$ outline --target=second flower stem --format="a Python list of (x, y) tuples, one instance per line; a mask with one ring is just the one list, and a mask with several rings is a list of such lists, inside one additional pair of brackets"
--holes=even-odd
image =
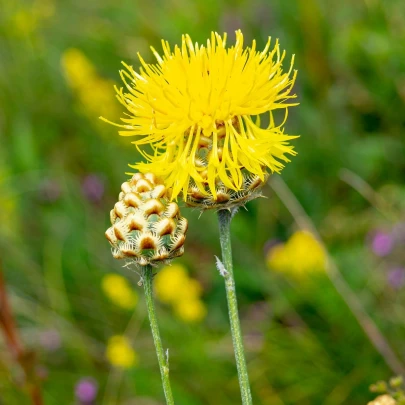
[(169, 380), (169, 371), (168, 356), (165, 356), (160, 336), (157, 320), (153, 296), (153, 289), (152, 284), (153, 274), (153, 270), (151, 266), (147, 265), (142, 267), (142, 278), (145, 294), (147, 309), (152, 333), (160, 369), (164, 393), (167, 405), (174, 405), (174, 401)]
[(231, 242), (230, 231), (230, 225), (232, 217), (230, 210), (222, 210), (218, 211), (220, 241), (222, 253), (222, 259), (225, 269), (220, 270), (221, 275), (224, 276), (228, 306), (230, 323), (234, 350), (243, 405), (252, 405), (252, 400), (246, 363), (242, 336), (239, 318), (233, 270)]

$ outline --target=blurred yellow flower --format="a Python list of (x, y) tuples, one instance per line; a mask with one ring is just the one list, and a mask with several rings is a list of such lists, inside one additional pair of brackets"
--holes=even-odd
[(267, 263), (270, 269), (279, 272), (293, 275), (299, 277), (311, 272), (317, 272), (324, 271), (326, 266), (326, 255), (324, 249), (316, 239), (309, 232), (303, 231), (298, 231), (293, 234), (288, 241), (284, 244), (277, 245), (269, 251), (267, 258)]
[(35, 32), (38, 24), (38, 21), (36, 16), (32, 14), (31, 10), (22, 9), (15, 14), (13, 18), (14, 22), (15, 28), (22, 36), (28, 36)]
[(117, 274), (108, 274), (103, 277), (102, 282), (102, 289), (107, 297), (115, 304), (125, 309), (134, 309), (138, 301), (138, 296), (125, 278)]
[(138, 357), (134, 350), (131, 347), (129, 339), (124, 336), (117, 335), (110, 338), (108, 342), (106, 352), (106, 356), (108, 360), (113, 366), (126, 369), (138, 364)]
[(89, 87), (90, 85), (89, 81), (91, 81), (98, 76), (94, 67), (89, 60), (84, 54), (83, 52), (74, 48), (72, 48), (65, 51), (62, 57), (62, 65), (65, 70), (66, 78), (70, 86), (75, 89), (79, 90), (79, 91), (85, 87)]
[(180, 299), (182, 300), (177, 301), (173, 304), (174, 308), (174, 312), (178, 318), (186, 322), (198, 322), (205, 318), (207, 311), (205, 304), (199, 299), (192, 299), (186, 300)]
[(174, 264), (161, 269), (156, 276), (154, 286), (156, 297), (162, 302), (172, 306), (176, 315), (185, 322), (193, 322), (202, 320), (206, 314), (206, 308), (202, 300), (200, 299), (203, 291), (201, 285), (197, 280), (190, 278), (185, 267), (180, 264)]
[(112, 81), (103, 78), (99, 76), (94, 66), (82, 51), (72, 48), (65, 51), (62, 57), (62, 64), (68, 84), (74, 90), (86, 113), (91, 120), (103, 114), (111, 114), (117, 117), (119, 116), (118, 108), (112, 95), (110, 90), (113, 85)]
[(55, 5), (53, 0), (36, 0), (33, 5), (33, 13), (45, 19), (45, 18), (49, 18), (53, 16), (55, 12)]
[(54, 4), (52, 0), (36, 0), (30, 4), (18, 5), (18, 2), (6, 2), (5, 7), (9, 7), (13, 12), (11, 19), (13, 25), (12, 28), (14, 33), (20, 37), (29, 37), (36, 33), (40, 27), (42, 22), (54, 14)]
[[(185, 200), (191, 184), (205, 195), (217, 196), (216, 184), (220, 181), (226, 187), (237, 192), (243, 189), (245, 177), (242, 171), (246, 171), (264, 181), (267, 169), (278, 173), (284, 166), (282, 162), (289, 162), (287, 155), (296, 155), (288, 141), (297, 137), (285, 135), (283, 125), (287, 118), (287, 107), (298, 105), (290, 101), (297, 96), (291, 93), (297, 75), (293, 68), (293, 57), (287, 72), (282, 71), (285, 52), (281, 52), (277, 40), (272, 49), (270, 37), (263, 51), (256, 50), (256, 42), (245, 48), (243, 34), (238, 29), (234, 46), (226, 47), (227, 36), (212, 32), (206, 46), (193, 43), (189, 35), (183, 35), (181, 46), (175, 46), (172, 52), (168, 41), (162, 41), (163, 56), (151, 48), (158, 63), (148, 64), (138, 54), (142, 67), (138, 73), (130, 66), (124, 63), (125, 69), (119, 72), (126, 88), (116, 88), (118, 99), (128, 111), (121, 124), (113, 124), (123, 129), (118, 134), (125, 136), (136, 136), (134, 143), (148, 163), (138, 163), (130, 167), (142, 172), (152, 172), (165, 180), (166, 185), (173, 188), (172, 199), (182, 193)], [(278, 109), (285, 110), (285, 119), (279, 126), (274, 123), (273, 111)], [(267, 113), (268, 127), (261, 127), (259, 117)], [(145, 145), (151, 145), (153, 154), (139, 149)]]
[(199, 297), (202, 291), (202, 289), (198, 281), (190, 278), (185, 267), (180, 264), (171, 264), (173, 265), (166, 266), (160, 270), (155, 278), (154, 284), (155, 294), (160, 301), (169, 304), (175, 302), (181, 299)]

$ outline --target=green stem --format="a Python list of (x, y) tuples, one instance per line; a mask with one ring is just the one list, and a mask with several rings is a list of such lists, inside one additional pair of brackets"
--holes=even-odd
[(164, 393), (167, 405), (174, 405), (174, 401), (169, 380), (169, 366), (168, 357), (165, 356), (160, 336), (157, 320), (153, 297), (153, 290), (152, 285), (153, 271), (150, 265), (142, 267), (142, 278), (145, 294), (148, 314), (152, 333), (160, 369)]
[(223, 269), (219, 269), (221, 274), (225, 280), (226, 294), (227, 298), (232, 337), (240, 387), (242, 400), (242, 405), (252, 405), (252, 400), (244, 351), (243, 342), (239, 318), (233, 271), (231, 243), (230, 232), (230, 225), (232, 217), (230, 210), (220, 210), (218, 213), (220, 241), (222, 253)]

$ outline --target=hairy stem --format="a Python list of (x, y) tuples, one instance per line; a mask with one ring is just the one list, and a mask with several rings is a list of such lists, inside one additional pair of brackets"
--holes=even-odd
[(245, 357), (241, 330), (238, 312), (235, 284), (233, 272), (232, 256), (230, 232), (230, 225), (232, 217), (231, 212), (227, 210), (220, 210), (218, 213), (220, 241), (222, 253), (223, 269), (219, 269), (222, 276), (224, 277), (225, 283), (232, 337), (240, 387), (242, 400), (242, 405), (252, 405), (252, 400)]
[(156, 314), (153, 297), (153, 289), (152, 284), (153, 272), (152, 267), (148, 265), (143, 267), (142, 272), (142, 278), (145, 294), (146, 302), (150, 324), (157, 356), (160, 369), (164, 393), (167, 405), (174, 405), (174, 401), (169, 380), (169, 369), (168, 354), (166, 357), (165, 355), (162, 344), (159, 331)]

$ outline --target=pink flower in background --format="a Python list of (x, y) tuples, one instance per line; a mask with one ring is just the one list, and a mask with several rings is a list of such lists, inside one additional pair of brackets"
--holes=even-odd
[(392, 251), (394, 242), (392, 236), (389, 234), (381, 231), (377, 231), (374, 235), (371, 242), (371, 246), (374, 253), (378, 256), (386, 256)]
[(104, 181), (99, 175), (95, 174), (88, 174), (84, 179), (82, 183), (82, 191), (84, 195), (88, 200), (92, 202), (96, 202), (100, 201), (104, 194)]
[(387, 278), (388, 282), (393, 288), (398, 289), (405, 285), (405, 268), (401, 267), (391, 269), (388, 273)]
[(86, 377), (79, 380), (75, 387), (75, 395), (78, 400), (83, 404), (91, 404), (96, 399), (98, 391), (98, 386), (95, 380), (91, 378)]

